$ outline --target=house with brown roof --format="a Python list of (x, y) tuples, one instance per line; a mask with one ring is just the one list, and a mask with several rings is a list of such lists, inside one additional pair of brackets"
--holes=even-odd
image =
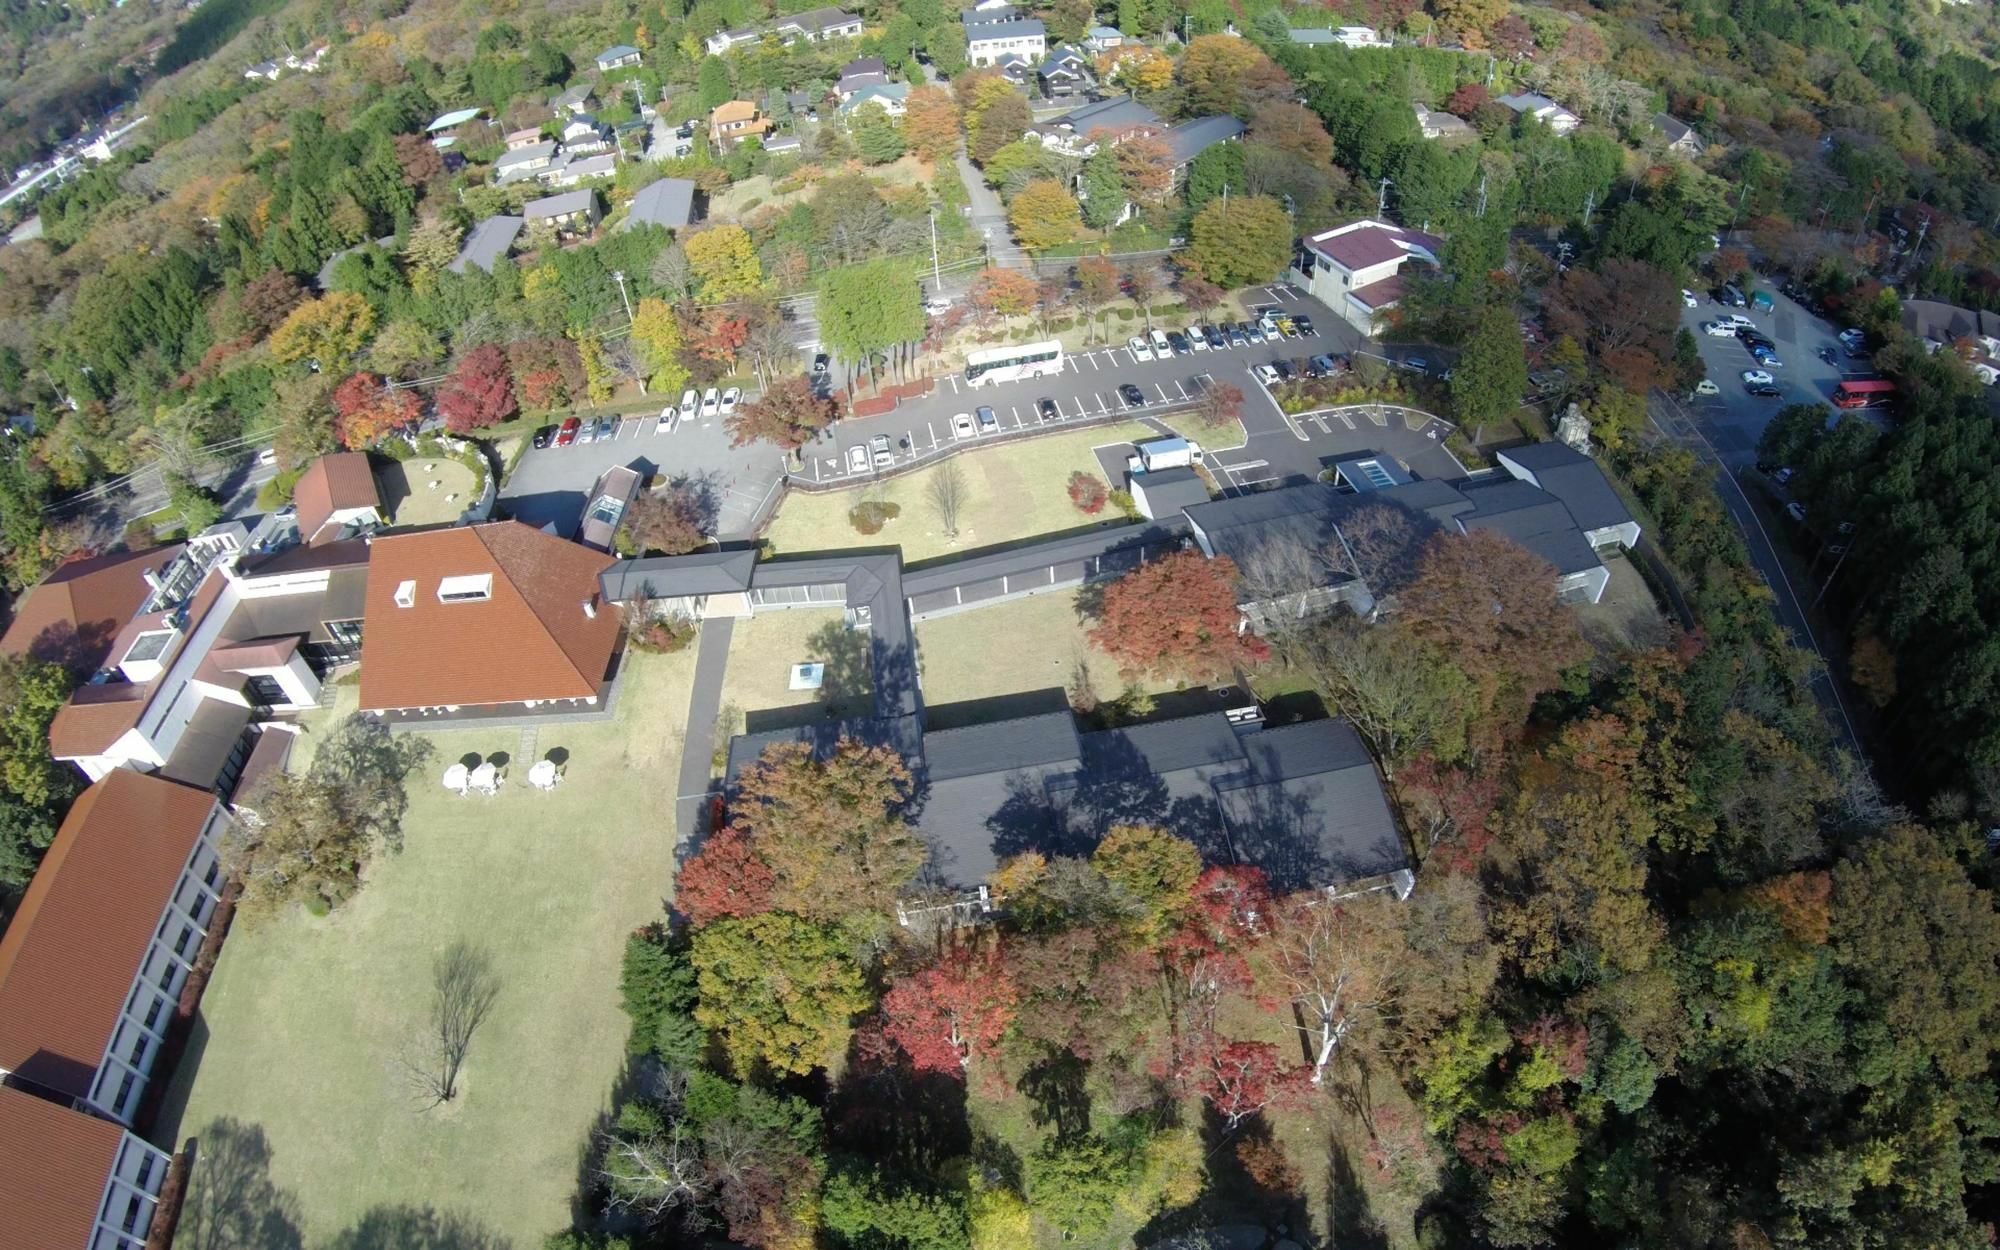
[(480, 713), (514, 715), (579, 711), (598, 705), (608, 689), (622, 636), (620, 612), (600, 596), (598, 578), (613, 558), (518, 522), (511, 521), (376, 537), (371, 546), (360, 678), (360, 709), (388, 720), (419, 721)]
[(142, 1250), (150, 1233), (170, 1162), (169, 1156), (119, 1125), (45, 1100), (17, 1088), (0, 1085), (0, 1154), (9, 1162), (0, 1172), (0, 1224), (20, 1246), (89, 1248), (93, 1250)]
[(121, 768), (87, 789), (67, 814), (0, 945), (0, 1071), (8, 1084), (128, 1126), (132, 1123), (217, 904), (223, 879), (217, 848), (230, 819), (210, 792)]
[(115, 636), (155, 589), (148, 577), (172, 562), (182, 551), (180, 544), (134, 552), (124, 551), (74, 559), (56, 569), (16, 602), (14, 619), (0, 638), (0, 651), (59, 664), (81, 677), (103, 666)]
[(308, 467), (294, 486), (293, 497), (300, 535), (309, 545), (340, 538), (347, 530), (384, 524), (379, 493), (367, 453), (350, 451), (321, 456)]
[(1404, 291), (1403, 269), (1411, 261), (1437, 267), (1443, 242), (1440, 237), (1371, 219), (1362, 219), (1302, 239), (1296, 251), (1290, 277), (1358, 329), (1373, 335), (1380, 318), (1397, 304)]
[(710, 129), (711, 144), (720, 147), (726, 144), (732, 147), (745, 140), (754, 137), (761, 138), (773, 128), (774, 124), (769, 118), (763, 116), (755, 102), (744, 100), (732, 100), (719, 105), (711, 112)]

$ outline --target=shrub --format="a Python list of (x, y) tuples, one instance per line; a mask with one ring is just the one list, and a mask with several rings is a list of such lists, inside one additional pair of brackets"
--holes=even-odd
[(303, 474), (305, 466), (282, 470), (260, 489), (256, 498), (257, 507), (265, 511), (272, 511), (292, 501), (296, 483)]
[(378, 446), (372, 450), (398, 462), (406, 462), (416, 456), (416, 451), (405, 438), (392, 436), (386, 439)]
[(869, 500), (857, 505), (849, 514), (850, 523), (857, 532), (864, 535), (873, 535), (879, 533), (889, 521), (900, 514), (900, 505), (876, 500)]
[(1129, 520), (1138, 520), (1143, 519), (1130, 492), (1122, 489), (1115, 489), (1109, 492), (1108, 499), (1110, 504), (1115, 507)]
[(1068, 480), (1067, 491), (1069, 499), (1079, 510), (1088, 515), (1095, 515), (1103, 511), (1109, 499), (1109, 492), (1104, 482), (1097, 476), (1084, 471), (1075, 471)]
[(692, 642), (698, 633), (696, 624), (686, 616), (677, 615), (658, 617), (634, 627), (631, 633), (632, 644), (642, 650), (657, 653), (671, 653), (681, 651)]

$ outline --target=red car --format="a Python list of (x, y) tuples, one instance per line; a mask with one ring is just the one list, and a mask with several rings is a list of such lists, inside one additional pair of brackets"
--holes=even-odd
[(556, 435), (555, 442), (555, 447), (567, 447), (572, 445), (577, 439), (580, 426), (580, 420), (574, 416), (565, 420), (561, 425)]

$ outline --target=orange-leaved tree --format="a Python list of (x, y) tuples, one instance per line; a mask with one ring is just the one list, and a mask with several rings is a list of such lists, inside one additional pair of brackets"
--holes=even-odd
[(1196, 550), (1177, 552), (1149, 563), (1109, 584), (1104, 591), (1097, 624), (1090, 633), (1093, 643), (1117, 660), (1127, 677), (1154, 675), (1204, 682), (1229, 677), (1237, 667), (1259, 663), (1269, 656), (1269, 646), (1254, 635), (1239, 630), (1235, 564), (1225, 556), (1210, 560)]

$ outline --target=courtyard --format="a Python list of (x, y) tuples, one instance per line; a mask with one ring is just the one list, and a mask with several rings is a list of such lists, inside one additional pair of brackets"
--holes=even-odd
[[(872, 673), (867, 632), (850, 629), (840, 608), (794, 608), (766, 611), (734, 623), (723, 693), (724, 721), (734, 721), (728, 732), (760, 732), (870, 714), (872, 691)], [(822, 664), (818, 686), (793, 688), (794, 665)]]

